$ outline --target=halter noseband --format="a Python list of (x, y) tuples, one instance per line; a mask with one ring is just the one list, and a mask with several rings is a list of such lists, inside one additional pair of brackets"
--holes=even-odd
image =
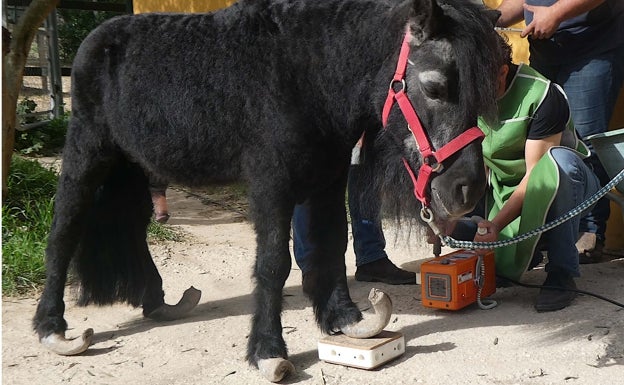
[[(405, 158), (402, 158), (404, 165), (414, 184), (414, 195), (422, 204), (424, 208), (428, 208), (430, 200), (426, 193), (426, 189), (430, 182), (433, 173), (440, 173), (443, 168), (442, 162), (446, 159), (472, 142), (484, 138), (483, 132), (476, 126), (467, 130), (436, 151), (433, 150), (428, 137), (406, 93), (405, 75), (410, 48), (409, 43), (411, 36), (408, 31), (403, 41), (395, 73), (390, 85), (387, 98), (383, 108), (382, 117), (383, 126), (385, 129), (391, 109), (396, 101), (400, 108), (408, 124), (408, 128), (416, 141), (423, 161), (417, 177)], [(401, 88), (397, 91), (393, 90), (395, 85)]]

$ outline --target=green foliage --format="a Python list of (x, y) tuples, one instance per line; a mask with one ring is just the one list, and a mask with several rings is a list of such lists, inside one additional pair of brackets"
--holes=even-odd
[[(58, 27), (59, 39), (59, 54), (61, 61), (70, 64), (73, 60), (78, 48), (84, 39), (93, 29), (106, 20), (119, 15), (119, 13), (103, 11), (93, 11), (62, 9), (58, 9), (60, 19)], [(125, 3), (127, 0), (96, 0), (93, 2)]]
[(23, 159), (15, 155), (13, 159), (8, 181), (8, 192), (2, 207), (2, 286), (4, 294), (15, 294), (22, 293), (40, 286), (45, 279), (44, 254), (48, 232), (52, 221), (53, 199), (58, 178), (55, 172), (44, 168), (38, 162)]
[(182, 234), (177, 231), (170, 226), (161, 224), (152, 220), (148, 226), (148, 238), (150, 241), (159, 242), (167, 241), (180, 242), (183, 240)]
[[(45, 282), (45, 250), (49, 230), (52, 222), (54, 197), (58, 180), (58, 176), (53, 170), (45, 168), (35, 161), (25, 159), (19, 156), (14, 156), (8, 180), (8, 192), (4, 199), (2, 210), (2, 287), (4, 295), (11, 295), (22, 294), (38, 288)], [(152, 242), (173, 241), (178, 242), (183, 240), (182, 234), (173, 228), (152, 221), (148, 228), (148, 237)]]
[(22, 116), (28, 114), (35, 112), (38, 103), (26, 97), (18, 102), (17, 109), (17, 114), (19, 118), (20, 124), (25, 124), (32, 123), (37, 121), (36, 117), (33, 116), (27, 117)]
[(25, 131), (16, 131), (15, 146), (15, 150), (24, 155), (50, 155), (58, 153), (63, 147), (65, 139), (69, 117), (68, 112), (65, 115), (59, 118), (51, 120), (47, 125), (33, 128)]

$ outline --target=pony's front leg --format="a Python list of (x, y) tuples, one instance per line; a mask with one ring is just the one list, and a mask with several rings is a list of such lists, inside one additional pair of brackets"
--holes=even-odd
[(293, 225), (295, 242), (298, 249), (297, 258), (303, 270), (303, 289), (305, 293), (312, 301), (317, 322), (322, 331), (329, 334), (340, 331), (344, 326), (356, 323), (362, 319), (361, 313), (351, 299), (347, 285), (345, 261), (345, 255), (347, 243), (347, 225), (345, 203), (345, 184), (344, 178), (319, 194), (312, 196), (305, 202), (297, 207)]
[(257, 252), (254, 274), (256, 284), (253, 295), (255, 308), (252, 323), (252, 328), (248, 342), (247, 360), (253, 365), (257, 366), (264, 377), (273, 382), (279, 381), (289, 374), (295, 372), (295, 368), (287, 359), (287, 351), (286, 344), (282, 336), (281, 314), (282, 308), (282, 290), (291, 268), (291, 262), (289, 250), (290, 220), (293, 205), (285, 205), (282, 200), (273, 200), (274, 204), (269, 203), (265, 196), (262, 200), (256, 199), (252, 196), (250, 200), (250, 205), (256, 230)]

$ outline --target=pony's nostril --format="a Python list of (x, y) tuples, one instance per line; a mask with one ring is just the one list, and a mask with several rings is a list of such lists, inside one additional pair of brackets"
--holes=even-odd
[(459, 179), (456, 183), (455, 190), (455, 195), (454, 197), (457, 203), (462, 205), (463, 208), (473, 207), (476, 203), (480, 196), (478, 190), (479, 190), (474, 184), (470, 184), (468, 181)]
[(470, 190), (469, 186), (465, 185), (466, 184), (461, 184), (460, 186), (460, 190), (461, 196), (460, 194), (461, 202), (465, 205), (466, 205), (470, 203)]

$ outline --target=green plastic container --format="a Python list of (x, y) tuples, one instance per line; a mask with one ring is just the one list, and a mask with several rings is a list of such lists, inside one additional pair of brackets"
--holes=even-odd
[[(624, 128), (610, 131), (605, 133), (593, 135), (585, 138), (590, 141), (597, 155), (610, 178), (614, 178), (618, 173), (624, 169)], [(616, 189), (621, 193), (624, 194), (624, 180), (616, 185)]]

